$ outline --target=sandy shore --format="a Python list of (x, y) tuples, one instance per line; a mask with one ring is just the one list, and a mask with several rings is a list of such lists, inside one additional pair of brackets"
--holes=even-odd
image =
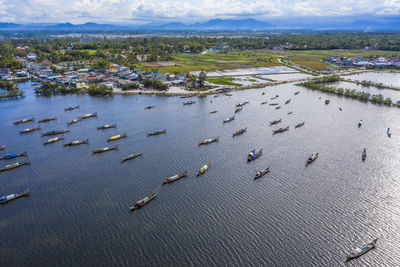
[[(115, 94), (146, 94), (155, 95), (176, 96), (184, 96), (193, 95), (212, 94), (217, 93), (217, 90), (224, 88), (227, 88), (227, 86), (213, 88), (208, 90), (203, 91), (199, 91), (195, 90), (191, 91), (186, 90), (182, 87), (170, 86), (166, 91), (154, 90), (148, 90), (142, 91), (138, 89), (122, 91), (121, 89), (114, 89), (113, 92)], [(232, 89), (233, 91), (233, 88), (229, 88)]]

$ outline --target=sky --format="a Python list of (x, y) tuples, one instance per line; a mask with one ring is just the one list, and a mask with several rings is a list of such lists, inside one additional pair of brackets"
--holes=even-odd
[(303, 18), (320, 17), (392, 17), (400, 15), (400, 0), (276, 0), (256, 0), (252, 1), (240, 0), (0, 0), (0, 22), (25, 23), (63, 23), (68, 22), (79, 24), (88, 22), (107, 23), (142, 24), (153, 22), (169, 22), (176, 21), (185, 23), (202, 22), (214, 18), (231, 19), (252, 18), (264, 21), (297, 17)]

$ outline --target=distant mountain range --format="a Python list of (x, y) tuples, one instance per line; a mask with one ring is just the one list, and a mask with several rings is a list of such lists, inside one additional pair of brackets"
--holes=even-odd
[(325, 30), (366, 31), (400, 31), (400, 19), (395, 18), (390, 21), (357, 20), (347, 23), (337, 22), (327, 19), (322, 22), (313, 22), (310, 20), (297, 19), (299, 20), (281, 20), (270, 23), (249, 18), (240, 20), (226, 19), (215, 19), (207, 21), (203, 23), (185, 24), (178, 22), (156, 25), (153, 23), (142, 25), (128, 25), (106, 24), (99, 24), (91, 22), (83, 24), (74, 24), (68, 23), (56, 24), (42, 23), (26, 24), (0, 23), (0, 31), (60, 31), (64, 32), (105, 31), (258, 31), (281, 30), (317, 30), (321, 31)]

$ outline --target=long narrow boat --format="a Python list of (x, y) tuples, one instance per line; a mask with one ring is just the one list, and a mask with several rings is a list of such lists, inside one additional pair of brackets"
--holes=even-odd
[(0, 197), (0, 204), (4, 204), (16, 199), (27, 196), (29, 196), (29, 189), (25, 190), (23, 193), (17, 194), (13, 194), (6, 196)]
[(18, 125), (20, 124), (29, 122), (34, 121), (34, 120), (33, 116), (32, 118), (28, 118), (17, 121), (14, 121), (13, 124)]
[(138, 201), (132, 206), (130, 207), (130, 211), (133, 211), (142, 207), (148, 203), (156, 197), (156, 192), (153, 192), (152, 194)]
[(289, 126), (285, 127), (287, 128), (280, 128), (276, 130), (273, 130), (273, 134), (281, 133), (289, 130)]
[(44, 136), (48, 136), (61, 134), (69, 132), (69, 130), (53, 130), (55, 131), (50, 131), (42, 134), (41, 136), (43, 137)]
[(64, 109), (65, 111), (69, 111), (80, 108), (80, 105), (75, 105), (77, 106), (73, 106), (65, 108)]
[(215, 111), (211, 111), (210, 114), (214, 114), (217, 113), (217, 110), (213, 110)]
[(241, 107), (249, 103), (249, 101), (244, 101), (246, 102), (242, 102), (236, 105), (236, 107)]
[(262, 94), (263, 95), (267, 94), (263, 91)]
[(295, 128), (297, 128), (301, 127), (305, 125), (305, 121), (301, 122), (303, 123), (299, 123), (295, 125)]
[(211, 165), (211, 162), (208, 162), (207, 164), (200, 168), (197, 174), (197, 176), (199, 176), (203, 174), (208, 170)]
[(257, 172), (255, 176), (254, 175), (254, 180), (259, 178), (261, 177), (270, 171), (269, 169), (270, 167), (269, 165), (267, 168)]
[(132, 154), (125, 156), (127, 157), (124, 157), (121, 159), (122, 161), (123, 162), (133, 159), (142, 155), (142, 153), (140, 152)]
[(80, 116), (79, 118), (81, 119), (85, 119), (93, 117), (97, 117), (97, 112), (93, 112), (95, 113), (88, 113)]
[(391, 134), (391, 130), (389, 127), (387, 130), (387, 134), (390, 139), (392, 132)]
[(306, 161), (306, 165), (308, 165), (315, 161), (318, 157), (318, 154), (320, 153), (315, 153), (311, 155)]
[(275, 120), (270, 122), (270, 126), (273, 125), (280, 123), (281, 123), (282, 119), (278, 119), (280, 120)]
[(218, 142), (219, 141), (219, 137), (215, 137), (217, 138), (207, 139), (204, 140), (198, 144), (199, 146), (202, 145), (209, 144), (214, 142)]
[(41, 128), (40, 124), (38, 127), (29, 128), (23, 129), (25, 130), (20, 131), (20, 134), (24, 134), (32, 132), (40, 129)]
[(54, 120), (56, 120), (56, 117), (52, 117), (50, 118), (44, 118), (38, 121), (38, 123), (43, 123), (48, 122)]
[(44, 144), (45, 145), (57, 142), (61, 140), (64, 140), (64, 136), (59, 136), (61, 137), (55, 137), (47, 140)]
[(163, 186), (165, 184), (174, 182), (182, 178), (187, 176), (187, 171), (184, 172), (180, 174), (177, 174), (173, 176), (169, 177), (166, 179), (162, 181)]
[(191, 105), (195, 103), (195, 101), (191, 100), (193, 101), (184, 102), (183, 105)]
[(288, 99), (285, 103), (285, 105), (290, 103), (291, 99)]
[(4, 150), (6, 146), (7, 145), (1, 145), (0, 148), (0, 150)]
[(30, 163), (30, 161), (31, 160), (27, 159), (25, 161), (13, 163), (13, 164), (6, 165), (5, 167), (1, 168), (0, 167), (0, 172), (13, 169)]
[(128, 137), (127, 136), (127, 133), (123, 133), (125, 134), (121, 134), (113, 136), (108, 139), (107, 138), (107, 142), (114, 141), (124, 138)]
[(240, 135), (246, 132), (247, 131), (247, 127), (240, 129), (237, 131), (233, 133), (233, 137)]
[(269, 99), (273, 100), (279, 97), (279, 95), (277, 95), (271, 98)]
[(291, 111), (286, 114), (289, 115), (293, 113), (293, 111)]
[(366, 148), (363, 149), (365, 150), (363, 150), (361, 158), (362, 158), (362, 161), (366, 161), (365, 160), (367, 156)]
[(164, 130), (156, 131), (155, 131), (147, 133), (147, 136), (152, 136), (166, 133), (166, 129), (162, 129)]
[(256, 159), (262, 155), (262, 153), (263, 149), (261, 149), (257, 152), (256, 153), (255, 149), (251, 151), (250, 152), (248, 155), (248, 159), (247, 157), (248, 162)]
[(237, 107), (234, 113), (236, 114), (237, 113), (243, 110), (243, 108), (244, 107), (241, 106)]
[(282, 106), (279, 106), (275, 107), (275, 109), (280, 109), (281, 107)]
[(117, 128), (117, 124), (107, 125), (109, 124), (106, 125), (98, 126), (97, 129), (101, 130), (113, 128)]
[(74, 119), (68, 122), (67, 123), (68, 126), (76, 123), (82, 120), (80, 119), (82, 118), (77, 118), (79, 119)]
[(330, 103), (330, 99), (329, 98), (325, 100), (325, 104), (328, 105)]
[(226, 123), (234, 120), (235, 118), (235, 116), (231, 116), (233, 117), (229, 117), (224, 120), (223, 123)]
[(300, 92), (301, 91), (296, 91), (294, 94), (294, 95), (298, 95)]
[(364, 245), (360, 248), (361, 247), (358, 247), (355, 249), (349, 254), (348, 255), (346, 261), (349, 261), (353, 259), (357, 258), (373, 249), (374, 248), (376, 247), (376, 243), (378, 239), (377, 237), (376, 239), (369, 243)]
[(20, 157), (26, 157), (27, 155), (27, 151), (22, 152), (24, 153), (12, 154), (6, 154), (0, 157), (0, 160), (10, 159)]
[(273, 103), (268, 104), (271, 106), (276, 106), (280, 104), (275, 102)]
[(265, 102), (261, 102), (261, 105), (264, 105), (268, 103), (267, 101), (263, 101)]
[(154, 106), (148, 106), (144, 109), (148, 110), (156, 107)]
[(360, 128), (362, 126), (363, 122), (361, 119), (360, 122), (358, 124), (358, 128)]
[(92, 152), (93, 154), (98, 153), (102, 153), (104, 152), (118, 149), (118, 144), (110, 147), (106, 147), (97, 149)]
[(87, 140), (75, 140), (71, 142), (67, 143), (64, 143), (63, 146), (75, 146), (83, 144), (88, 144), (88, 140), (90, 139), (85, 139)]

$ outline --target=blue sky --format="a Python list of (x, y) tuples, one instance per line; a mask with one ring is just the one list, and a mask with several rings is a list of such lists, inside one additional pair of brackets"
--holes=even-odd
[(119, 0), (0, 0), (0, 22), (28, 23), (37, 22), (60, 22), (83, 23), (87, 22), (135, 24), (156, 21), (177, 21), (187, 23), (200, 22), (215, 18), (236, 19), (249, 17), (265, 21), (295, 17), (309, 18), (314, 17), (373, 17), (396, 16), (400, 15), (400, 0), (269, 0), (257, 0), (253, 1), (239, 0)]

